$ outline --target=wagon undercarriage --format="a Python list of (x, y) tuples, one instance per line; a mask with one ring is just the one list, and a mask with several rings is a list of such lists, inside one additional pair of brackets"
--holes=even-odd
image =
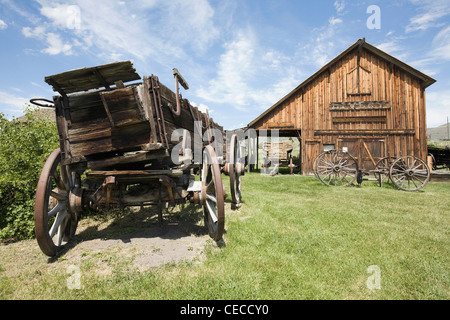
[(377, 162), (373, 159), (375, 170), (365, 170), (359, 167), (357, 159), (349, 153), (335, 150), (330, 150), (321, 153), (316, 158), (314, 162), (314, 172), (316, 177), (324, 184), (330, 186), (351, 186), (355, 181), (361, 186), (365, 176), (373, 175), (381, 187), (386, 182), (391, 181), (396, 188), (405, 191), (416, 191), (421, 189), (427, 184), (430, 179), (430, 170), (424, 161), (414, 156), (402, 156), (397, 158), (389, 156), (380, 158)]

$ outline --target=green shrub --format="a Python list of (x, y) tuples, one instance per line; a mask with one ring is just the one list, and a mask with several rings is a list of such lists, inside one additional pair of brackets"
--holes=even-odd
[(43, 119), (38, 116), (38, 110), (27, 107), (26, 112), (26, 121), (20, 121), (16, 119), (10, 121), (0, 112), (0, 238), (11, 238), (18, 239), (31, 238), (34, 234), (34, 227), (33, 216), (35, 192), (40, 173), (45, 162), (50, 153), (59, 146), (56, 125), (54, 121)]

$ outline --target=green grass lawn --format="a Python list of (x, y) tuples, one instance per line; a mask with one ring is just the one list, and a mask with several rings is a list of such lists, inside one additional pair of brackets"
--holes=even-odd
[[(140, 272), (130, 267), (130, 260), (117, 255), (108, 255), (113, 271), (109, 276), (100, 276), (92, 271), (97, 267), (90, 259), (82, 264), (82, 290), (69, 290), (66, 285), (67, 276), (66, 267), (58, 268), (58, 260), (50, 265), (38, 250), (30, 257), (20, 256), (20, 252), (8, 253), (8, 246), (0, 246), (0, 253), (6, 257), (3, 263), (0, 256), (0, 299), (450, 299), (450, 235), (449, 230), (450, 182), (431, 182), (420, 192), (402, 192), (387, 184), (381, 188), (374, 182), (364, 182), (362, 187), (337, 188), (324, 186), (315, 177), (280, 175), (273, 177), (247, 173), (242, 179), (243, 206), (239, 211), (227, 211), (226, 221), (225, 246), (218, 248), (211, 242), (205, 247), (205, 258), (176, 265), (171, 264), (148, 271)], [(369, 289), (367, 283), (373, 275), (369, 266), (378, 266), (380, 273), (380, 289)], [(15, 254), (22, 264), (31, 266), (18, 270), (15, 275), (7, 271)], [(228, 178), (224, 177), (226, 187), (229, 192)]]

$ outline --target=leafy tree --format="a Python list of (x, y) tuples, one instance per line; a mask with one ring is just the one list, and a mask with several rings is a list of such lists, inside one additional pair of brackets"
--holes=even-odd
[(37, 183), (43, 166), (50, 153), (59, 146), (56, 126), (55, 122), (39, 117), (38, 113), (39, 109), (27, 107), (24, 122), (17, 119), (10, 121), (0, 112), (0, 238), (9, 238), (20, 239), (34, 237), (34, 223), (33, 216), (35, 195)]

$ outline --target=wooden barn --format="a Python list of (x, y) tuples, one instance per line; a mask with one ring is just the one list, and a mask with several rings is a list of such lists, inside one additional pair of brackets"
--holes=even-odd
[(313, 173), (313, 159), (325, 149), (336, 149), (341, 150), (344, 146), (357, 160), (360, 167), (368, 170), (372, 169), (374, 160), (387, 156), (413, 155), (426, 161), (427, 151), (425, 89), (436, 81), (428, 76), (360, 39), (306, 80), (250, 123), (248, 129), (263, 130), (279, 129), (279, 137), (297, 137), (300, 142), (301, 173), (308, 174)]

